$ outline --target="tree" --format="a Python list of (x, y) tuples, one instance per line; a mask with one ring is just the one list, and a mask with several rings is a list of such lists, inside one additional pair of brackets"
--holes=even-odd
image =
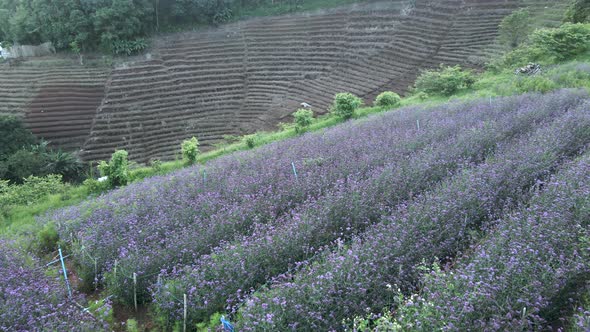
[(519, 9), (504, 18), (500, 24), (499, 29), (499, 36), (501, 43), (511, 49), (515, 48), (525, 41), (531, 30), (531, 24), (532, 20), (529, 11), (525, 9)]
[(102, 50), (113, 51), (117, 42), (124, 41), (134, 41), (139, 37), (147, 35), (152, 25), (153, 16), (152, 12), (153, 8), (147, 0), (112, 0), (111, 5), (97, 9), (92, 18), (94, 23), (95, 32), (98, 36)]
[(297, 133), (301, 133), (306, 131), (308, 127), (312, 124), (313, 120), (313, 111), (308, 109), (300, 109), (293, 114), (295, 121), (295, 130)]
[(183, 141), (181, 145), (181, 150), (183, 157), (183, 158), (188, 165), (192, 165), (195, 164), (199, 153), (199, 143), (197, 138), (196, 137), (192, 137), (191, 139)]
[(374, 103), (375, 106), (384, 107), (394, 107), (399, 105), (401, 101), (401, 97), (396, 93), (392, 91), (385, 91), (378, 95), (375, 100)]
[(564, 21), (571, 23), (583, 23), (590, 22), (590, 0), (573, 0), (566, 11)]
[(109, 163), (101, 161), (98, 166), (100, 172), (102, 176), (106, 176), (108, 178), (108, 182), (111, 187), (123, 186), (127, 184), (129, 180), (128, 165), (128, 153), (124, 150), (116, 150), (113, 154)]
[(24, 127), (21, 120), (13, 116), (0, 116), (0, 160), (7, 158), (10, 155), (16, 152), (24, 146), (26, 146), (35, 144), (36, 140), (32, 133)]
[(332, 107), (331, 112), (337, 116), (344, 119), (349, 119), (354, 115), (354, 111), (362, 105), (363, 101), (358, 97), (350, 93), (338, 93), (335, 97), (334, 103)]

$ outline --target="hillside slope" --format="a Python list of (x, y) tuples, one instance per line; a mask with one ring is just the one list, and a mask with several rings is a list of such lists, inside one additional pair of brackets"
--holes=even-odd
[[(492, 50), (498, 25), (502, 18), (516, 8), (526, 6), (534, 11), (547, 12), (547, 23), (551, 25), (552, 12), (560, 12), (560, 6), (549, 0), (517, 0), (495, 1), (479, 0), (409, 1), (397, 0), (364, 3), (323, 11), (242, 21), (208, 30), (175, 34), (158, 38), (149, 54), (139, 60), (121, 65), (108, 72), (108, 79), (101, 73), (91, 74), (104, 84), (104, 96), (96, 94), (86, 105), (85, 119), (66, 123), (79, 108), (75, 94), (65, 95), (58, 91), (48, 93), (60, 98), (58, 123), (48, 122), (50, 128), (75, 132), (75, 144), (63, 144), (68, 149), (82, 148), (81, 156), (87, 160), (106, 159), (117, 147), (128, 150), (132, 159), (143, 162), (153, 158), (172, 159), (181, 140), (197, 135), (205, 150), (228, 134), (241, 134), (273, 128), (279, 122), (286, 121), (302, 102), (311, 103), (316, 113), (326, 113), (335, 92), (350, 91), (370, 102), (375, 95), (384, 90), (406, 91), (421, 69), (432, 67), (442, 63), (474, 66), (481, 64), (482, 56)], [(45, 92), (33, 89), (29, 99), (20, 101), (11, 110), (27, 114), (26, 119), (32, 128), (47, 126), (39, 123), (39, 97)], [(62, 141), (46, 130), (33, 130), (38, 134), (61, 145)], [(6, 81), (8, 91), (13, 91), (12, 81)]]

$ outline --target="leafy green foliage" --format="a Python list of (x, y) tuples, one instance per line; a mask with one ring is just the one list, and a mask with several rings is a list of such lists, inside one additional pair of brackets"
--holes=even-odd
[(112, 42), (112, 53), (119, 55), (126, 55), (128, 56), (139, 53), (145, 50), (148, 46), (148, 42), (143, 38), (139, 38), (134, 40), (116, 40)]
[(567, 12), (566, 10), (564, 21), (571, 23), (586, 23), (590, 22), (590, 0), (573, 0), (569, 6)]
[(108, 190), (110, 186), (108, 182), (106, 181), (99, 181), (93, 178), (89, 178), (85, 180), (84, 179), (83, 185), (86, 190), (87, 195), (99, 194), (104, 192)]
[(38, 233), (37, 238), (36, 248), (38, 252), (43, 253), (49, 253), (55, 250), (57, 246), (59, 239), (59, 235), (57, 231), (54, 223), (46, 223), (43, 227)]
[(295, 121), (295, 129), (297, 133), (302, 133), (306, 131), (308, 127), (312, 124), (313, 120), (313, 111), (308, 109), (300, 109), (293, 114)]
[(31, 205), (48, 195), (62, 192), (66, 189), (66, 185), (62, 181), (61, 175), (46, 175), (48, 176), (40, 177), (30, 176), (24, 179), (23, 185), (11, 185), (5, 180), (0, 180), (0, 207), (4, 209), (10, 206), (19, 205)]
[(153, 10), (149, 2), (145, 0), (112, 0), (110, 6), (101, 7), (96, 10), (92, 20), (101, 46), (105, 50), (110, 51), (116, 54), (125, 54), (129, 55), (135, 53), (144, 49), (147, 45), (146, 41), (137, 37), (145, 35), (149, 32), (153, 15)]
[(199, 143), (197, 138), (196, 137), (192, 137), (191, 139), (183, 141), (181, 145), (181, 150), (183, 157), (184, 160), (186, 164), (191, 165), (195, 164), (197, 160), (197, 158), (200, 152), (199, 149)]
[(56, 151), (49, 151), (45, 153), (45, 172), (49, 174), (59, 174), (63, 176), (64, 181), (69, 182), (77, 182), (81, 180), (83, 173), (84, 167), (81, 161), (73, 154), (58, 150)]
[(150, 165), (153, 172), (157, 174), (161, 172), (162, 170), (162, 161), (159, 159), (154, 159), (150, 161)]
[(590, 49), (590, 24), (575, 24), (567, 23), (556, 29), (541, 29), (534, 32), (531, 36), (531, 41), (534, 47), (540, 48), (547, 55), (554, 58), (559, 61), (570, 59), (577, 55), (585, 52)]
[(494, 70), (513, 69), (531, 62), (536, 62), (546, 64), (561, 62), (574, 58), (590, 50), (590, 24), (573, 24), (567, 23), (558, 28), (544, 29), (536, 30), (530, 37), (528, 42), (509, 52), (498, 59), (493, 61), (489, 64), (489, 68)]
[(249, 135), (245, 135), (243, 139), (243, 140), (248, 148), (250, 148), (250, 149), (255, 147), (258, 140), (258, 138), (256, 134), (251, 134)]
[(396, 93), (391, 91), (385, 91), (378, 95), (375, 100), (374, 103), (375, 106), (384, 107), (395, 107), (399, 105), (401, 101), (401, 97)]
[(32, 133), (23, 126), (21, 119), (11, 116), (0, 115), (0, 160), (1, 160), (16, 152), (24, 146), (35, 144), (36, 140)]
[(220, 319), (222, 315), (221, 313), (216, 313), (212, 315), (211, 316), (208, 322), (204, 322), (197, 324), (197, 332), (202, 332), (215, 331), (220, 325)]
[(116, 150), (113, 154), (109, 163), (101, 161), (98, 166), (100, 172), (102, 176), (108, 177), (107, 181), (110, 187), (114, 187), (123, 186), (127, 184), (129, 180), (128, 161), (128, 153), (124, 150)]
[(20, 149), (0, 159), (0, 178), (9, 180), (13, 183), (22, 183), (23, 179), (32, 175), (39, 176), (44, 176), (50, 174), (61, 174), (66, 182), (77, 182), (82, 178), (83, 170), (83, 166), (79, 159), (71, 153), (51, 150), (46, 141), (42, 141), (38, 144), (34, 145), (29, 145), (34, 139), (27, 129), (20, 132), (19, 128), (18, 134), (8, 133), (7, 137), (25, 137), (25, 139), (15, 138), (16, 142), (9, 144), (9, 151), (18, 148)]
[(416, 91), (431, 94), (439, 94), (449, 96), (461, 90), (467, 89), (471, 87), (475, 81), (475, 76), (471, 70), (464, 70), (458, 65), (452, 67), (450, 66), (444, 67), (446, 66), (441, 65), (438, 70), (426, 70), (422, 72), (415, 82)]
[(1, 175), (3, 179), (7, 179), (14, 183), (22, 183), (25, 178), (31, 175), (45, 175), (44, 168), (44, 159), (42, 153), (38, 150), (34, 150), (22, 149), (13, 154), (4, 161), (5, 173)]
[(139, 329), (138, 322), (134, 319), (128, 319), (126, 322), (126, 331), (129, 332), (137, 332), (141, 331)]
[(557, 88), (557, 84), (556, 84), (550, 79), (544, 76), (536, 75), (538, 76), (530, 76), (520, 77), (515, 80), (514, 87), (517, 93), (536, 92), (545, 93), (553, 90)]
[(338, 117), (345, 119), (349, 119), (354, 116), (354, 111), (360, 107), (364, 103), (361, 99), (351, 93), (338, 93), (335, 97), (333, 106), (330, 111)]
[(515, 48), (524, 42), (527, 38), (531, 30), (531, 26), (532, 20), (529, 11), (525, 9), (519, 9), (504, 18), (500, 24), (499, 29), (499, 39), (507, 48), (511, 49)]

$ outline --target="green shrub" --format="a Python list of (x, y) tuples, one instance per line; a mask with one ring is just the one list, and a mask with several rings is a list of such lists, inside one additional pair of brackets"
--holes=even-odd
[(46, 173), (51, 174), (62, 174), (64, 181), (71, 182), (78, 182), (82, 179), (84, 171), (84, 167), (81, 161), (72, 153), (65, 152), (59, 151), (50, 151), (45, 154), (45, 165)]
[(88, 310), (91, 314), (99, 319), (110, 324), (114, 324), (115, 320), (114, 312), (111, 304), (108, 300), (104, 299), (102, 300), (90, 301), (89, 305)]
[(159, 159), (152, 159), (150, 162), (150, 166), (154, 173), (160, 173), (162, 170), (162, 161)]
[(516, 78), (514, 82), (514, 87), (517, 93), (536, 92), (545, 93), (553, 90), (557, 88), (557, 84), (550, 79), (546, 77), (542, 76), (527, 76)]
[(119, 55), (126, 55), (128, 56), (140, 53), (148, 47), (148, 43), (146, 39), (142, 38), (139, 38), (134, 40), (117, 40), (113, 41), (111, 47), (114, 54)]
[(139, 332), (139, 328), (138, 323), (135, 319), (128, 319), (126, 322), (126, 331), (129, 332)]
[(558, 28), (544, 29), (536, 30), (531, 36), (528, 43), (524, 44), (490, 63), (488, 67), (493, 70), (501, 70), (507, 68), (511, 70), (531, 62), (537, 62), (545, 64), (549, 64), (570, 59), (582, 54), (590, 50), (590, 24), (573, 24), (567, 23)]
[(531, 42), (534, 47), (543, 50), (545, 54), (559, 61), (570, 59), (589, 50), (590, 48), (590, 24), (583, 24), (579, 23), (575, 24), (567, 23), (558, 28), (554, 29), (540, 29), (535, 31), (531, 36)]
[(49, 253), (55, 251), (58, 245), (59, 237), (58, 233), (53, 223), (48, 223), (38, 232), (37, 237), (37, 249), (39, 253)]
[(496, 72), (500, 71), (503, 69), (507, 68), (512, 70), (525, 65), (532, 62), (538, 62), (545, 57), (545, 53), (541, 49), (533, 47), (529, 45), (524, 45), (511, 51), (506, 53), (502, 56), (493, 60), (487, 65), (488, 69), (492, 70)]
[(297, 133), (301, 133), (306, 131), (308, 127), (312, 124), (313, 120), (313, 111), (308, 109), (300, 109), (293, 114), (295, 121), (295, 130)]
[(199, 155), (199, 143), (197, 138), (196, 137), (192, 137), (191, 139), (183, 141), (181, 145), (181, 149), (182, 155), (184, 160), (187, 165), (192, 165), (196, 163), (198, 155)]
[(5, 173), (2, 177), (11, 181), (12, 183), (19, 184), (23, 183), (24, 179), (32, 175), (39, 176), (46, 175), (45, 171), (45, 162), (43, 154), (36, 150), (30, 150), (22, 149), (9, 156), (5, 162)]
[(232, 19), (233, 15), (232, 9), (228, 8), (224, 8), (214, 14), (213, 18), (213, 22), (216, 24), (220, 24), (228, 22)]
[(452, 67), (450, 66), (446, 67), (441, 65), (438, 70), (426, 70), (421, 73), (417, 79), (415, 85), (416, 91), (432, 94), (441, 94), (447, 96), (452, 95), (458, 91), (469, 88), (472, 86), (475, 81), (475, 76), (471, 70), (464, 70), (458, 65)]
[(32, 133), (28, 129), (24, 128), (23, 124), (20, 118), (17, 118), (13, 116), (0, 115), (0, 160), (4, 159), (13, 154), (24, 147), (35, 144), (36, 140)]
[(499, 41), (509, 49), (514, 49), (525, 41), (530, 33), (532, 20), (529, 11), (525, 9), (519, 9), (504, 18), (499, 26)]
[(86, 189), (88, 195), (95, 194), (99, 194), (109, 189), (110, 187), (108, 181), (103, 181), (101, 182), (96, 179), (92, 178), (89, 178), (83, 181), (83, 185)]
[(375, 106), (384, 107), (395, 107), (399, 105), (401, 101), (401, 97), (396, 93), (391, 91), (385, 91), (378, 95), (375, 100), (374, 103)]
[(220, 320), (223, 314), (219, 313), (214, 313), (216, 314), (211, 315), (209, 319), (209, 322), (202, 322), (196, 325), (197, 329), (197, 332), (202, 332), (215, 331), (220, 325)]
[(358, 97), (350, 93), (338, 93), (335, 97), (331, 112), (337, 116), (343, 119), (350, 119), (354, 114), (355, 110), (359, 108), (364, 102)]
[(253, 148), (256, 146), (259, 139), (258, 135), (256, 134), (251, 134), (249, 135), (245, 135), (243, 138), (243, 140), (248, 148), (252, 149)]
[(565, 14), (564, 22), (577, 23), (585, 23), (590, 22), (590, 0), (573, 0), (569, 6)]
[(116, 150), (113, 154), (109, 163), (101, 161), (98, 166), (100, 172), (102, 176), (106, 176), (108, 185), (112, 188), (114, 187), (123, 186), (127, 184), (129, 180), (128, 161), (128, 153), (124, 150)]
[(66, 189), (67, 186), (62, 182), (62, 175), (48, 175), (43, 177), (30, 176), (24, 179), (23, 184), (8, 185), (8, 181), (0, 181), (0, 207), (5, 208), (17, 205), (30, 205), (35, 203), (47, 196), (51, 194), (63, 193)]
[(590, 63), (582, 62), (573, 62), (566, 64), (557, 66), (547, 71), (547, 76), (561, 88), (575, 88), (586, 87), (590, 88)]

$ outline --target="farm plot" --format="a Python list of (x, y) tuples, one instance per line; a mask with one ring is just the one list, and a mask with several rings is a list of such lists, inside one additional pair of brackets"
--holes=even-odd
[[(55, 223), (62, 239), (71, 244), (79, 274), (89, 288), (95, 279), (121, 302), (131, 306), (135, 296), (141, 304), (154, 300), (159, 312), (171, 323), (182, 317), (182, 304), (175, 300), (187, 294), (190, 325), (226, 308), (241, 311), (243, 329), (265, 328), (282, 330), (297, 326), (314, 329), (336, 328), (345, 318), (361, 314), (367, 307), (379, 310), (388, 300), (380, 288), (387, 283), (399, 285), (405, 292), (414, 289), (419, 278), (417, 267), (423, 260), (452, 259), (471, 244), (473, 232), (483, 232), (505, 210), (529, 199), (529, 188), (584, 149), (590, 141), (590, 121), (586, 94), (582, 91), (566, 90), (546, 95), (532, 95), (452, 104), (434, 108), (409, 108), (281, 142), (252, 151), (239, 153), (172, 174), (136, 183), (72, 208), (62, 210), (41, 219)], [(263, 283), (268, 285), (252, 295)], [(268, 314), (277, 318), (265, 321)], [(134, 293), (133, 274), (137, 281)]]

